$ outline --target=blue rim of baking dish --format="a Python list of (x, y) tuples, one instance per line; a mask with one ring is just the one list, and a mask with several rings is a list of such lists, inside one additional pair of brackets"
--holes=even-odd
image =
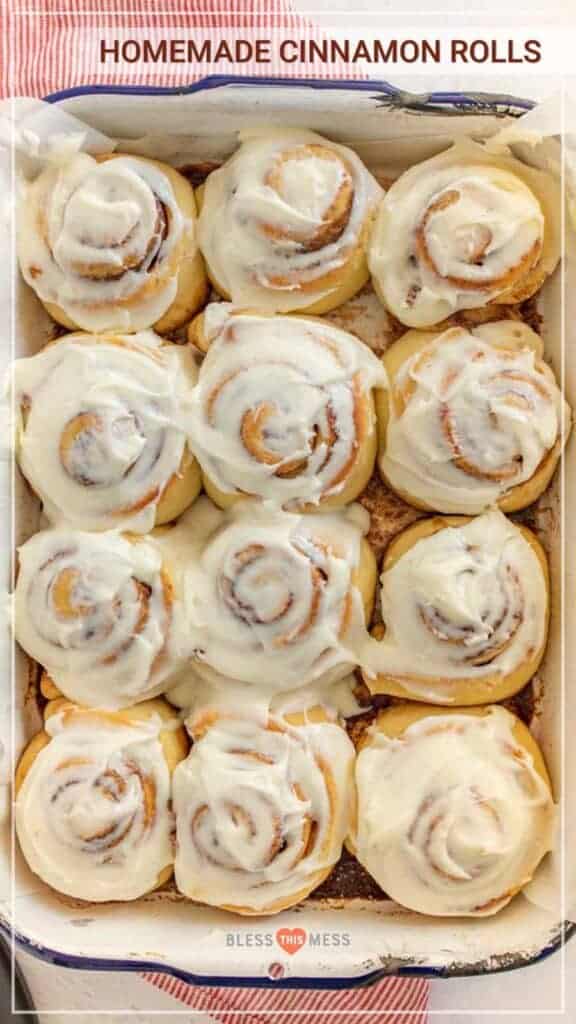
[[(402, 966), (395, 957), (389, 965), (359, 976), (343, 978), (302, 977), (268, 978), (204, 976), (156, 961), (87, 957), (68, 954), (41, 944), (22, 934), (0, 919), (0, 931), (31, 955), (57, 966), (84, 970), (167, 974), (193, 985), (205, 985), (219, 987), (338, 990), (369, 985), (387, 977), (451, 978), (503, 973), (541, 962), (559, 950), (576, 932), (576, 923), (566, 922), (560, 923), (549, 942), (533, 956), (511, 955), (492, 957), (489, 961), (470, 964), (456, 962), (442, 966), (408, 963)], [(372, 95), (377, 107), (404, 111), (413, 114), (439, 114), (450, 115), (467, 114), (520, 117), (536, 105), (533, 101), (505, 94), (448, 92), (410, 93), (382, 80), (358, 80), (211, 75), (185, 87), (119, 86), (108, 85), (80, 86), (56, 92), (44, 97), (45, 101), (56, 104), (79, 96), (108, 94), (142, 96), (188, 95), (228, 87), (275, 87), (364, 92)]]
[(65, 953), (37, 943), (13, 929), (0, 919), (0, 932), (25, 951), (38, 959), (56, 966), (80, 970), (158, 974), (167, 974), (194, 986), (248, 988), (338, 990), (362, 987), (373, 984), (387, 977), (442, 979), (506, 973), (541, 962), (555, 953), (576, 934), (576, 923), (567, 922), (558, 928), (551, 941), (532, 957), (500, 955), (478, 964), (453, 963), (443, 966), (416, 964), (398, 965), (398, 957), (391, 958), (391, 964), (359, 976), (339, 978), (307, 977), (254, 978), (246, 977), (204, 976), (167, 964), (153, 961), (87, 957)]
[(231, 86), (242, 87), (259, 87), (308, 88), (316, 90), (372, 92), (377, 106), (384, 108), (402, 110), (415, 114), (471, 114), (519, 117), (534, 108), (535, 101), (510, 95), (475, 91), (469, 93), (444, 91), (416, 94), (399, 88), (384, 80), (374, 79), (366, 80), (342, 79), (291, 78), (259, 76), (211, 75), (184, 87), (91, 85), (74, 87), (53, 93), (44, 97), (45, 102), (56, 103), (80, 96), (94, 94), (149, 96), (162, 95), (189, 95)]

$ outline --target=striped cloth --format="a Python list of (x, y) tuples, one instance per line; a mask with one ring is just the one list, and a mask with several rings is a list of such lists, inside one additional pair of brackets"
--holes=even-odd
[[(164, 36), (178, 37), (178, 31), (217, 43), (225, 32), (227, 39), (237, 35), (250, 39), (276, 33), (295, 39), (319, 38), (322, 32), (293, 9), (289, 0), (194, 0), (192, 12), (190, 0), (0, 0), (0, 96), (45, 96), (60, 90), (91, 84), (184, 86), (209, 73), (280, 75), (284, 77), (322, 76), (319, 66), (244, 63), (240, 65), (190, 67), (186, 65), (168, 67), (122, 64), (103, 67), (99, 60), (98, 39), (113, 37), (158, 40)], [(313, 1017), (314, 1024), (343, 1023), (358, 1013), (363, 1024), (409, 1024), (427, 1019), (428, 982), (420, 979), (388, 978), (371, 986), (340, 991), (281, 990), (234, 988), (194, 987), (167, 974), (147, 973), (142, 977), (192, 1010), (206, 1012), (220, 1024), (281, 1024)], [(341, 77), (358, 77), (357, 71), (344, 65), (337, 70)]]
[(137, 63), (101, 64), (99, 39), (149, 39), (155, 47), (162, 37), (180, 38), (183, 30), (197, 38), (210, 40), (213, 46), (222, 40), (223, 28), (227, 39), (235, 35), (250, 40), (263, 35), (301, 40), (321, 38), (322, 32), (292, 7), (290, 0), (195, 0), (192, 12), (189, 0), (0, 0), (1, 42), (0, 95), (26, 95), (45, 96), (59, 90), (90, 84), (181, 87), (209, 74), (233, 74), (290, 77), (335, 77), (360, 78), (365, 76), (354, 67), (343, 64), (335, 71), (334, 65), (323, 69), (321, 64), (281, 63), (276, 46), (272, 47), (271, 62), (205, 63), (200, 68), (184, 64), (167, 66)]
[(357, 1020), (359, 1024), (425, 1024), (427, 1017), (429, 983), (422, 979), (388, 978), (371, 986), (340, 991), (287, 990), (275, 992), (266, 989), (194, 987), (170, 975), (149, 973), (144, 978), (194, 1011), (207, 1013), (219, 1024), (296, 1024), (300, 1021), (304, 1024), (353, 1024)]

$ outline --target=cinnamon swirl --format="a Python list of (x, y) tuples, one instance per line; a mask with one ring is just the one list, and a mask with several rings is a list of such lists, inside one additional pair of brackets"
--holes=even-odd
[(393, 540), (386, 551), (381, 579), (382, 625), (374, 629), (378, 641), (367, 650), (365, 680), (372, 692), (441, 704), (472, 705), (502, 700), (519, 691), (537, 670), (545, 650), (549, 612), (549, 579), (546, 555), (532, 532), (507, 520), (500, 511), (494, 510), (476, 518), (438, 517), (417, 521)]
[(145, 158), (114, 154), (94, 158), (85, 153), (77, 153), (49, 166), (26, 187), (19, 211), (18, 251), (22, 275), (57, 322), (71, 330), (135, 332), (153, 326), (160, 333), (166, 333), (188, 321), (201, 305), (207, 295), (207, 280), (196, 240), (196, 207), (193, 189), (182, 175), (165, 164)]
[(356, 764), (358, 814), (351, 841), (359, 860), (392, 899), (417, 912), (438, 916), (489, 916), (503, 908), (532, 877), (541, 859), (552, 847), (555, 814), (549, 778), (541, 752), (524, 723), (499, 705), (480, 709), (439, 710), (417, 705), (400, 705), (382, 712), (361, 747)]
[(210, 175), (202, 189), (198, 236), (213, 286), (224, 298), (271, 313), (298, 311), (321, 314), (338, 306), (358, 292), (369, 278), (365, 252), (369, 230), (382, 190), (354, 152), (309, 131), (283, 130), (264, 136), (246, 137), (233, 157)]
[(506, 513), (523, 508), (535, 501), (551, 480), (569, 430), (570, 414), (550, 368), (543, 362), (542, 340), (528, 327), (517, 321), (502, 321), (469, 328), (452, 328), (440, 334), (410, 331), (388, 349), (383, 359), (389, 377), (389, 392), (377, 392), (377, 408), (381, 439), (379, 467), (384, 480), (410, 504), (433, 511), (476, 514), (496, 504)]
[(224, 515), (205, 498), (200, 498), (184, 522), (194, 549), (184, 580), (186, 622), (196, 658), (195, 672), (206, 681), (241, 681), (270, 693), (293, 689), (315, 681), (333, 681), (348, 675), (356, 660), (353, 648), (371, 615), (376, 577), (375, 559), (362, 534), (366, 526), (358, 508), (335, 514), (299, 516), (270, 509), (245, 501)]
[(514, 303), (532, 297), (555, 268), (560, 257), (561, 207), (559, 191), (550, 175), (532, 168), (509, 156), (491, 154), (479, 145), (468, 141), (409, 169), (390, 188), (380, 206), (369, 249), (369, 262), (374, 284), (384, 304), (405, 326), (421, 328), (437, 324), (459, 310), (482, 307), (488, 304)]
[(170, 805), (171, 774), (189, 750), (185, 732), (172, 709), (161, 700), (153, 700), (123, 712), (90, 711), (59, 700), (48, 705), (45, 730), (35, 736), (22, 755), (16, 773), (15, 822), (20, 847), (31, 870), (54, 889), (69, 896), (94, 902), (134, 900), (167, 881), (173, 870), (173, 818)]
[(188, 724), (195, 743), (189, 757), (178, 766), (174, 776), (174, 806), (177, 822), (176, 883), (187, 897), (244, 915), (277, 913), (303, 900), (328, 874), (339, 857), (350, 819), (354, 749), (345, 731), (318, 707), (305, 713), (281, 718), (263, 713), (236, 715), (206, 711), (192, 718)]
[(235, 311), (226, 304), (211, 305), (190, 327), (190, 340), (206, 354), (193, 395), (188, 429), (194, 450), (203, 469), (205, 489), (217, 504), (225, 508), (242, 496), (255, 496), (279, 505), (341, 506), (355, 499), (371, 477), (376, 455), (377, 437), (373, 391), (386, 383), (386, 374), (374, 354), (353, 336), (318, 319), (299, 317), (273, 317), (245, 311)]
[(71, 700), (90, 706), (114, 708), (126, 707), (160, 693), (178, 665), (178, 606), (171, 573), (155, 540), (111, 533), (93, 534), (61, 529), (52, 529), (38, 532), (19, 549), (19, 570), (14, 601), (16, 638), (24, 650), (45, 668), (58, 690)]
[(69, 334), (31, 358), (16, 361), (14, 369), (15, 398), (21, 413), (17, 442), (17, 457), (22, 472), (43, 502), (46, 516), (54, 523), (64, 522), (81, 529), (128, 529), (142, 533), (179, 515), (195, 499), (201, 487), (200, 469), (189, 451), (181, 423), (183, 396), (194, 383), (196, 372), (190, 354), (179, 346), (164, 343), (149, 331), (131, 336)]

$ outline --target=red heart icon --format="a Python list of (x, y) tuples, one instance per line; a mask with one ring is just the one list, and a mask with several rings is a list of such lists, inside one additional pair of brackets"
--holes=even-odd
[(276, 941), (283, 950), (291, 956), (300, 950), (306, 942), (307, 938), (307, 934), (304, 929), (298, 927), (294, 928), (281, 928), (276, 931)]

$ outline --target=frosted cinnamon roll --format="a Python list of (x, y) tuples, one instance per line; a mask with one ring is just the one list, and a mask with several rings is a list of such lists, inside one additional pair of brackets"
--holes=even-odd
[(437, 916), (489, 916), (500, 910), (529, 882), (544, 855), (552, 849), (555, 813), (549, 778), (541, 752), (524, 723), (499, 705), (481, 709), (440, 710), (416, 705), (400, 705), (382, 712), (361, 746), (356, 763), (358, 814), (351, 841), (358, 859), (392, 899), (417, 912)]
[(171, 776), (177, 764), (187, 755), (188, 745), (185, 733), (172, 709), (159, 699), (116, 713), (80, 708), (60, 699), (48, 705), (45, 729), (34, 737), (21, 757), (15, 776), (15, 825), (21, 849), (31, 870), (52, 888), (71, 897), (96, 902), (134, 900), (167, 881), (172, 875), (174, 822), (170, 803)]
[(417, 521), (391, 542), (385, 555), (381, 580), (381, 602), (383, 625), (374, 628), (377, 641), (367, 651), (365, 680), (372, 692), (441, 704), (470, 705), (500, 701), (519, 691), (537, 671), (545, 649), (549, 614), (549, 576), (545, 553), (531, 530), (508, 521), (498, 510), (470, 519), (459, 517), (438, 517)]
[(207, 280), (196, 240), (196, 207), (193, 189), (183, 176), (163, 163), (139, 157), (112, 154), (94, 158), (85, 153), (77, 153), (49, 166), (31, 183), (25, 186), (18, 217), (18, 250), (21, 273), (57, 322), (72, 330), (133, 332), (154, 326), (159, 333), (167, 333), (187, 321), (201, 305), (207, 294)]
[(178, 345), (164, 344), (151, 331), (131, 336), (69, 334), (31, 358), (17, 360), (14, 367), (15, 400), (21, 414), (17, 435), (17, 457), (22, 472), (43, 502), (45, 514), (53, 522), (65, 522), (82, 530), (127, 529), (141, 533), (176, 517), (195, 499), (201, 487), (200, 469), (189, 451), (181, 421), (183, 396), (193, 385), (197, 374), (190, 354)]
[(178, 630), (179, 610), (171, 569), (163, 559), (160, 547), (152, 538), (141, 538), (113, 533), (93, 534), (69, 530), (52, 529), (38, 532), (19, 549), (19, 570), (14, 602), (16, 638), (24, 650), (45, 668), (58, 690), (71, 700), (90, 706), (114, 708), (125, 707), (160, 693), (179, 662)]
[(293, 312), (323, 313), (339, 305), (358, 292), (369, 278), (366, 254), (367, 237), (382, 190), (354, 152), (306, 130), (283, 130), (266, 135), (246, 138), (231, 159), (209, 176), (201, 192), (198, 236), (211, 281), (224, 298), (268, 312)]
[(274, 914), (301, 901), (325, 879), (340, 856), (350, 819), (354, 749), (345, 731), (318, 707), (306, 713), (279, 718), (267, 714), (239, 716), (204, 711), (187, 722), (195, 743), (189, 757), (179, 765), (174, 775), (173, 796), (177, 825), (176, 880), (179, 890), (192, 899), (241, 914)]
[(225, 509), (241, 496), (253, 496), (282, 505), (316, 505), (343, 506), (356, 498), (371, 477), (376, 455), (377, 436), (373, 389), (386, 383), (386, 374), (374, 354), (353, 336), (318, 319), (298, 317), (273, 317), (245, 311), (235, 311), (224, 303), (209, 306), (190, 326), (190, 341), (206, 354), (193, 395), (188, 428), (192, 444), (203, 470), (205, 489), (217, 504)]
[(376, 577), (375, 559), (363, 535), (364, 521), (355, 521), (356, 508), (339, 514), (298, 516), (246, 502), (224, 515), (206, 499), (200, 499), (185, 521), (190, 535), (190, 562), (184, 580), (186, 622), (197, 661), (195, 672), (206, 680), (236, 680), (274, 692), (292, 689), (317, 680), (337, 680), (348, 674), (356, 661), (355, 646), (371, 615)]
[(421, 328), (437, 324), (457, 311), (494, 304), (519, 302), (532, 296), (556, 267), (560, 256), (561, 212), (559, 189), (550, 175), (527, 166), (510, 156), (490, 154), (481, 146), (468, 141), (409, 169), (391, 186), (381, 205), (371, 238), (369, 261), (375, 287), (387, 308), (406, 326)]
[(389, 380), (389, 392), (377, 392), (377, 408), (381, 439), (379, 466), (382, 477), (397, 494), (416, 507), (437, 511), (476, 514), (496, 504), (507, 513), (532, 504), (546, 488), (556, 468), (570, 426), (570, 412), (557, 385), (552, 371), (543, 361), (542, 341), (528, 326), (516, 321), (502, 321), (470, 328), (453, 328), (439, 334), (411, 331), (390, 347), (383, 358)]

